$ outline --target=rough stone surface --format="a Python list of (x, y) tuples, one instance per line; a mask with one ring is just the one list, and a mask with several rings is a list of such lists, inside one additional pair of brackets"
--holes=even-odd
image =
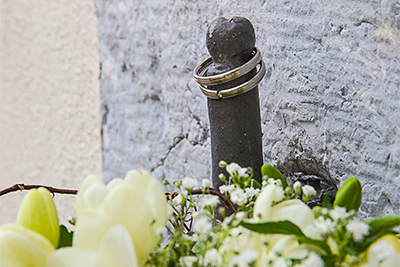
[(260, 85), (264, 161), (275, 165), (287, 174), (302, 172), (307, 175), (316, 175), (339, 185), (350, 176), (358, 176), (363, 186), (364, 202), (360, 216), (365, 216), (399, 212), (400, 202), (400, 74), (400, 4), (397, 0), (373, 1), (278, 1), (196, 1), (180, 0), (113, 1), (97, 0), (102, 68), (101, 80), (103, 115), (103, 143), (105, 180), (124, 175), (127, 170), (134, 168), (149, 170), (159, 179), (172, 179), (191, 176), (199, 179), (210, 176), (210, 143), (206, 101), (192, 77), (192, 71), (199, 62), (208, 56), (205, 44), (205, 36), (209, 23), (218, 16), (231, 17), (236, 15), (247, 17), (255, 26), (257, 45), (262, 52), (268, 69), (266, 77)]

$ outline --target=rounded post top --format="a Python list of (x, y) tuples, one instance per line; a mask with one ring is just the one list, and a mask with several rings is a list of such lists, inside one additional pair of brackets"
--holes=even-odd
[(240, 66), (252, 58), (252, 52), (255, 46), (255, 34), (254, 27), (248, 19), (243, 17), (235, 17), (228, 19), (220, 17), (211, 22), (206, 37), (206, 44), (214, 64), (207, 71), (208, 75), (213, 75), (225, 72)]

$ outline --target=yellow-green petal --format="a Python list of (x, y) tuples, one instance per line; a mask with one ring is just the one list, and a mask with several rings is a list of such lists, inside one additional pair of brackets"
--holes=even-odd
[(21, 267), (44, 267), (48, 257), (54, 250), (54, 248), (50, 241), (38, 233), (22, 226), (11, 224), (0, 226), (0, 266)]
[(26, 227), (44, 236), (52, 243), (55, 248), (58, 246), (59, 238), (59, 226), (57, 212), (55, 205), (50, 192), (46, 189), (41, 187), (37, 189), (31, 189), (28, 193), (24, 198), (18, 212), (16, 223), (18, 225)]

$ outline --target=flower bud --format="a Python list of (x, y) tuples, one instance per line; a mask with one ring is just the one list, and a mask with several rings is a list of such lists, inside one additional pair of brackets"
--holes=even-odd
[(261, 169), (262, 175), (262, 176), (266, 176), (270, 178), (279, 179), (282, 183), (282, 187), (285, 188), (288, 186), (286, 179), (278, 169), (269, 164), (264, 164)]
[(25, 196), (19, 209), (16, 221), (16, 224), (30, 229), (44, 236), (52, 243), (55, 248), (57, 248), (59, 240), (59, 228), (57, 212), (56, 208), (50, 193), (47, 189), (42, 187), (37, 189), (31, 189), (26, 196)]
[(359, 208), (361, 204), (362, 194), (362, 190), (361, 185), (358, 179), (354, 177), (351, 177), (341, 186), (336, 195), (335, 200), (333, 206), (338, 206), (346, 208), (347, 211), (353, 210), (357, 211)]

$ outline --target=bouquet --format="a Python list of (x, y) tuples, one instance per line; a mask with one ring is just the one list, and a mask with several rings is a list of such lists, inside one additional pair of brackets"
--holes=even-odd
[(32, 189), (25, 197), (20, 207), (15, 224), (0, 225), (0, 266), (81, 267), (101, 266), (114, 267), (156, 267), (249, 266), (293, 266), (297, 267), (310, 266), (370, 266), (395, 267), (400, 266), (400, 242), (395, 228), (400, 225), (400, 216), (388, 216), (373, 218), (362, 221), (355, 216), (361, 204), (361, 184), (355, 177), (349, 178), (338, 191), (332, 205), (328, 197), (324, 198), (322, 207), (309, 208), (306, 204), (316, 192), (314, 188), (297, 182), (289, 186), (284, 176), (272, 166), (267, 164), (262, 167), (263, 180), (261, 185), (253, 179), (252, 168), (243, 168), (235, 163), (220, 162), (220, 166), (226, 169), (228, 176), (221, 174), (220, 179), (225, 183), (217, 190), (211, 187), (211, 180), (204, 179), (197, 188), (197, 180), (187, 177), (179, 181), (164, 181), (164, 186), (170, 189), (165, 194), (161, 184), (147, 172), (129, 171), (124, 179), (116, 178), (106, 185), (96, 176), (87, 177), (78, 191), (75, 204), (76, 217), (70, 219), (73, 231), (58, 223), (57, 211), (50, 191), (43, 187)]

